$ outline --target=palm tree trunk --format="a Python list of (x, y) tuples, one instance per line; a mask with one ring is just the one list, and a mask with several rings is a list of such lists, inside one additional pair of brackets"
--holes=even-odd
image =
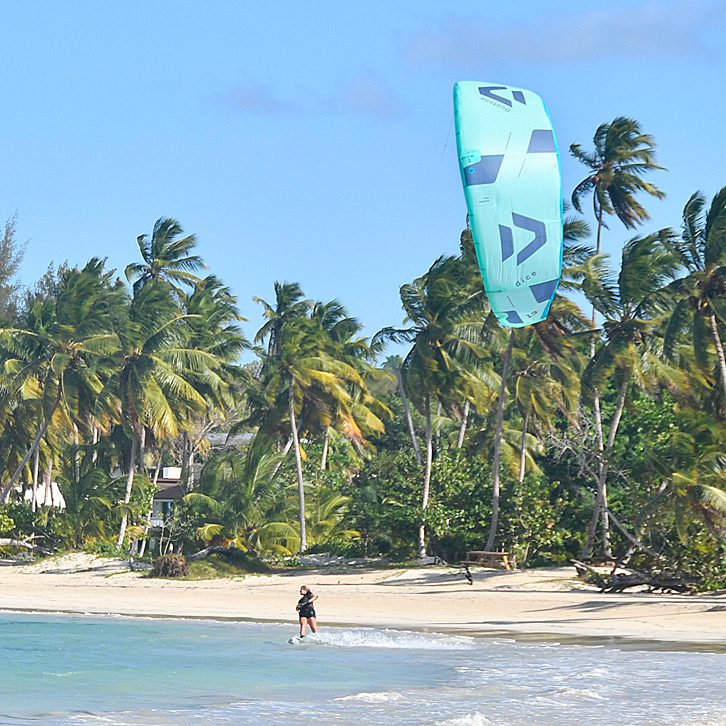
[(462, 416), (462, 420), (458, 435), (457, 444), (458, 449), (462, 448), (465, 436), (468, 423), (468, 419), (470, 410), (470, 402), (467, 400), (465, 403), (464, 410)]
[(597, 217), (598, 222), (596, 236), (596, 253), (598, 256), (601, 252), (601, 234), (603, 226), (603, 210), (602, 206), (600, 206)]
[[(287, 441), (281, 452), (282, 457), (286, 456), (292, 446), (294, 437), (290, 436)], [(273, 470), (270, 476), (270, 480), (274, 479), (283, 462), (282, 458), (276, 465)]]
[[(143, 538), (142, 539), (138, 556), (143, 557), (147, 545), (148, 535), (151, 525), (151, 519), (153, 512), (153, 494), (152, 496), (152, 502), (150, 510), (147, 517), (147, 522), (144, 528)], [(162, 446), (159, 452), (157, 463), (155, 470), (153, 479), (154, 491), (156, 494), (163, 455), (164, 451)]]
[(31, 508), (32, 512), (36, 512), (37, 506), (38, 477), (39, 463), (39, 454), (40, 448), (39, 446), (35, 448), (33, 467), (32, 490), (32, 503)]
[[(426, 510), (429, 499), (431, 474), (433, 454), (433, 444), (431, 415), (430, 396), (428, 390), (425, 395), (424, 409), (425, 419), (425, 464), (422, 499), (422, 517)], [(419, 527), (418, 538), (417, 556), (420, 560), (426, 557), (426, 539), (425, 524), (422, 522)]]
[(306, 536), (305, 507), (305, 497), (302, 465), (296, 420), (294, 406), (294, 383), (291, 377), (289, 384), (288, 396), (289, 400), (289, 413), (292, 439), (295, 455), (298, 487), (299, 507), (300, 543), (300, 553), (304, 553), (307, 547)]
[(188, 458), (188, 462), (187, 487), (187, 491), (193, 491), (195, 484), (195, 473), (194, 469), (195, 463), (195, 449), (194, 444), (190, 443), (190, 448)]
[(491, 551), (495, 544), (498, 522), (500, 498), (500, 474), (501, 442), (503, 427), (503, 418), (507, 383), (514, 340), (514, 332), (512, 328), (504, 356), (499, 395), (497, 405), (495, 424), (494, 450), (492, 464), (492, 510), (489, 533), (485, 547), (486, 550)]
[[(592, 515), (587, 529), (585, 543), (580, 555), (581, 559), (587, 559), (591, 556), (597, 528), (597, 524), (600, 518), (602, 504), (599, 483), (602, 478), (603, 456), (603, 431), (599, 392), (595, 390), (593, 404), (595, 416), (596, 434), (598, 449), (598, 487), (595, 498)], [(590, 340), (590, 360), (594, 357), (595, 351), (596, 307), (593, 303), (591, 318), (591, 328), (592, 334)], [(601, 254), (601, 235), (603, 224), (603, 211), (601, 206), (597, 215), (596, 254)]]
[[(596, 440), (598, 456), (598, 474), (596, 483), (597, 487), (596, 492), (592, 515), (587, 530), (585, 543), (580, 555), (581, 559), (589, 559), (592, 554), (597, 528), (597, 525), (600, 520), (602, 505), (602, 494), (600, 486), (604, 463), (604, 441), (602, 421), (602, 416), (599, 393), (596, 390), (594, 394), (593, 407), (595, 418)], [(591, 348), (591, 358), (594, 353), (592, 346)], [(594, 346), (594, 339), (591, 345)]]
[(13, 474), (0, 495), (0, 502), (7, 502), (11, 490), (17, 481), (30, 458), (38, 447), (49, 426), (51, 420), (60, 402), (62, 390), (59, 384), (56, 397), (49, 413), (44, 419), (42, 424), (36, 435), (36, 436), (30, 447), (16, 468)]
[[(138, 436), (135, 429), (132, 434), (132, 443), (129, 462), (129, 468), (123, 504), (128, 506), (131, 496), (136, 465), (138, 440)], [(128, 514), (125, 508), (122, 515), (121, 523), (116, 545), (118, 550), (122, 547), (126, 531), (128, 519)]]
[(323, 472), (326, 470), (327, 461), (329, 446), (329, 427), (326, 427), (324, 437), (323, 450), (321, 460), (320, 471)]
[(526, 467), (526, 438), (530, 413), (527, 409), (524, 420), (521, 441), (520, 455), (519, 482), (522, 483), (524, 479)]
[(398, 383), (399, 393), (401, 397), (408, 426), (412, 441), (415, 457), (418, 464), (421, 465), (422, 459), (419, 445), (415, 430), (410, 408), (408, 400), (405, 392), (401, 370), (396, 368), (396, 375)]
[(188, 455), (189, 439), (188, 434), (186, 431), (182, 434), (181, 447), (181, 482), (185, 491), (188, 491), (187, 485), (188, 479)]
[(724, 405), (726, 405), (726, 358), (724, 354), (724, 349), (719, 335), (717, 321), (715, 316), (712, 312), (709, 317), (711, 331), (719, 362), (721, 377), (722, 390)]
[(441, 421), (442, 405), (440, 399), (437, 403), (436, 418), (437, 418), (436, 425), (436, 429), (435, 446), (438, 456), (438, 452), (440, 448), (441, 425)]
[(74, 472), (73, 470), (74, 481), (79, 481), (80, 475), (80, 462), (79, 457), (80, 453), (79, 450), (80, 442), (79, 431), (77, 426), (74, 422), (73, 427), (74, 438), (73, 461)]
[(94, 424), (92, 428), (92, 443), (94, 450), (92, 456), (92, 461), (94, 465), (96, 464), (98, 455), (97, 450), (96, 452), (95, 447), (99, 440), (99, 432), (98, 427)]
[(47, 504), (46, 500), (48, 492), (50, 491), (52, 492), (53, 464), (52, 457), (48, 463), (44, 479), (45, 484), (44, 491), (44, 505)]
[(146, 474), (145, 467), (145, 455), (146, 433), (146, 428), (144, 425), (141, 429), (139, 441), (138, 462), (138, 467), (141, 474)]
[(625, 368), (619, 392), (618, 402), (612, 419), (605, 448), (605, 455), (600, 473), (599, 487), (601, 503), (602, 529), (602, 538), (604, 554), (608, 557), (612, 557), (610, 538), (609, 516), (607, 490), (607, 477), (609, 469), (608, 457), (614, 445), (616, 436), (625, 406), (630, 375), (629, 371)]

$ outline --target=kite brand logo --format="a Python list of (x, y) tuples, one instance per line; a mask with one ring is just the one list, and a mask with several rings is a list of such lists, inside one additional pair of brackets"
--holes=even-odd
[[(519, 266), (530, 257), (545, 244), (547, 240), (546, 229), (544, 223), (538, 220), (512, 212), (512, 219), (514, 226), (530, 232), (534, 234), (534, 237), (517, 255), (516, 261)], [(512, 228), (504, 225), (499, 225), (499, 231), (502, 256), (502, 261), (509, 259), (514, 253), (514, 240)]]
[[(490, 99), (506, 106), (511, 109), (513, 106), (513, 102), (507, 98), (493, 92), (496, 91), (510, 91), (509, 87), (503, 86), (480, 86), (478, 89), (481, 96)], [(526, 105), (526, 100), (522, 91), (516, 90), (511, 90), (511, 94), (513, 100), (521, 104)]]

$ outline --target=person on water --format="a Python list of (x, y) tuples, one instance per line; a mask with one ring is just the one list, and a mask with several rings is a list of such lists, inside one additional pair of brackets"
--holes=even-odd
[(296, 609), (299, 615), (300, 629), (300, 638), (304, 638), (306, 634), (308, 624), (312, 632), (316, 634), (317, 630), (316, 612), (312, 603), (319, 598), (307, 586), (303, 585), (300, 589), (300, 593), (301, 597), (298, 602)]

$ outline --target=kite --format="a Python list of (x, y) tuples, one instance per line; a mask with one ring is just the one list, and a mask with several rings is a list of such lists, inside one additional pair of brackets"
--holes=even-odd
[(483, 82), (463, 81), (454, 85), (454, 107), (458, 155), (472, 235), (485, 290), (493, 313), (503, 327), (521, 327), (542, 322), (547, 316), (561, 276), (563, 241), (563, 215), (562, 188), (559, 153), (551, 121), (543, 100), (530, 90)]

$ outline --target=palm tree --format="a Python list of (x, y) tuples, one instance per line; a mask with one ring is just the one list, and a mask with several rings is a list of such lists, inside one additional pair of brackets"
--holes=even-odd
[(116, 483), (104, 467), (99, 467), (94, 459), (94, 447), (79, 447), (74, 444), (64, 450), (58, 472), (58, 481), (65, 503), (59, 528), (65, 535), (69, 545), (78, 548), (82, 547), (89, 537), (104, 536), (106, 520), (113, 507)]
[(483, 383), (471, 372), (469, 364), (482, 357), (481, 343), (486, 324), (482, 287), (472, 291), (471, 279), (467, 265), (460, 258), (442, 257), (435, 261), (426, 274), (412, 283), (402, 286), (400, 293), (409, 328), (386, 327), (378, 333), (374, 339), (411, 343), (412, 347), (403, 362), (404, 381), (422, 406), (425, 422), (425, 443), (422, 497), (422, 519), (418, 533), (417, 553), (421, 559), (426, 556), (425, 524), (423, 520), (428, 506), (433, 455), (432, 404), (462, 393), (473, 401), (482, 396)]
[(642, 179), (642, 174), (664, 168), (655, 164), (655, 143), (653, 137), (643, 133), (637, 121), (626, 117), (616, 117), (612, 122), (601, 124), (596, 131), (593, 139), (594, 152), (585, 151), (580, 144), (571, 144), (570, 149), (572, 155), (590, 169), (590, 173), (575, 188), (572, 194), (572, 202), (578, 212), (582, 212), (582, 199), (592, 192), (593, 211), (597, 221), (596, 244), (596, 254), (601, 254), (601, 231), (605, 224), (604, 215), (615, 215), (628, 229), (632, 229), (649, 218), (648, 214), (635, 197), (640, 191), (662, 200), (664, 194), (656, 186)]
[(726, 408), (726, 362), (720, 329), (726, 322), (726, 310), (723, 303), (726, 290), (726, 186), (715, 195), (708, 211), (705, 215), (706, 199), (700, 192), (693, 193), (683, 210), (683, 225), (680, 237), (669, 239), (670, 247), (677, 256), (687, 275), (671, 283), (670, 290), (676, 294), (678, 301), (673, 309), (665, 333), (666, 352), (672, 357), (678, 335), (688, 327), (696, 360), (703, 372), (709, 370), (707, 341), (709, 336), (716, 352), (718, 377), (721, 384), (722, 408)]
[(508, 380), (515, 337), (515, 330), (511, 329), (508, 336), (507, 343), (502, 356), (502, 366), (500, 388), (495, 411), (494, 438), (494, 445), (492, 461), (492, 508), (489, 533), (485, 547), (486, 550), (492, 550), (496, 540), (500, 503), (500, 465), (502, 442), (503, 420)]
[(513, 350), (512, 373), (512, 397), (522, 417), (518, 480), (522, 482), (526, 473), (527, 453), (530, 430), (538, 424), (550, 430), (557, 411), (568, 417), (576, 411), (579, 400), (580, 383), (578, 374), (573, 364), (577, 365), (577, 358), (569, 355), (551, 356), (541, 345), (535, 329)]
[(667, 490), (671, 505), (674, 510), (676, 527), (679, 538), (684, 545), (688, 540), (688, 514), (696, 516), (715, 540), (722, 541), (726, 536), (726, 459), (722, 444), (726, 432), (723, 427), (707, 421), (712, 429), (704, 434), (702, 418), (696, 425), (696, 429), (688, 433), (679, 432), (677, 445), (682, 452), (688, 452), (690, 463), (671, 473), (668, 479), (669, 486)]
[(305, 493), (297, 415), (304, 408), (306, 396), (317, 390), (345, 410), (350, 410), (352, 400), (347, 384), (363, 387), (364, 383), (358, 372), (348, 363), (334, 359), (329, 353), (329, 339), (321, 332), (321, 327), (306, 314), (311, 307), (302, 300), (302, 292), (297, 285), (276, 285), (277, 308), (262, 301), (268, 321), (257, 333), (256, 340), (261, 342), (268, 338), (267, 353), (262, 353), (263, 361), (260, 383), (264, 401), (269, 405), (267, 420), (262, 422), (261, 431), (268, 432), (276, 429), (285, 403), (296, 466), (299, 508), (300, 553), (307, 549), (305, 513)]
[(181, 441), (183, 480), (186, 489), (190, 490), (194, 483), (194, 456), (208, 445), (208, 435), (227, 421), (241, 404), (243, 386), (249, 382), (249, 375), (237, 363), (240, 353), (250, 347), (238, 324), (243, 320), (239, 312), (236, 299), (217, 277), (210, 275), (195, 284), (193, 291), (182, 297), (182, 306), (186, 314), (186, 323), (189, 333), (186, 346), (205, 352), (214, 358), (215, 366), (206, 366), (197, 373), (190, 369), (190, 380), (208, 404), (203, 416), (195, 417), (185, 431)]
[(197, 241), (194, 234), (181, 237), (184, 233), (178, 221), (170, 218), (159, 218), (154, 225), (151, 238), (144, 234), (136, 238), (143, 262), (129, 264), (126, 268), (125, 273), (128, 280), (133, 283), (134, 293), (151, 281), (164, 280), (173, 284), (183, 283), (189, 285), (196, 283), (199, 279), (192, 273), (206, 266), (200, 256), (189, 254), (196, 247)]
[(311, 311), (310, 318), (313, 325), (318, 327), (319, 338), (323, 342), (326, 354), (332, 359), (346, 364), (356, 371), (360, 377), (360, 381), (348, 383), (347, 389), (351, 400), (343, 406), (340, 397), (330, 397), (322, 386), (317, 386), (309, 392), (304, 414), (308, 430), (314, 425), (323, 430), (324, 445), (321, 469), (325, 469), (329, 435), (331, 426), (342, 433), (351, 443), (358, 454), (362, 455), (367, 436), (383, 433), (385, 426), (382, 420), (391, 416), (390, 410), (369, 392), (368, 380), (385, 378), (387, 374), (377, 370), (371, 363), (378, 352), (378, 345), (369, 343), (365, 337), (361, 336), (362, 326), (357, 319), (349, 316), (344, 308), (336, 299), (327, 303), (316, 302)]
[(389, 356), (384, 363), (384, 368), (393, 370), (396, 378), (399, 395), (401, 399), (407, 424), (411, 438), (415, 458), (418, 464), (422, 464), (420, 448), (414, 425), (408, 398), (405, 390), (402, 372), (402, 366), (403, 362), (400, 356)]
[[(157, 441), (172, 439), (184, 429), (192, 416), (206, 409), (207, 403), (194, 384), (208, 371), (208, 379), (214, 376), (218, 362), (215, 356), (205, 351), (188, 346), (188, 318), (176, 306), (170, 284), (160, 279), (139, 287), (131, 302), (126, 319), (119, 327), (120, 348), (116, 358), (116, 372), (103, 397), (118, 400), (125, 432), (131, 442), (124, 505), (130, 503), (139, 450), (145, 428), (151, 430)], [(128, 517), (124, 509), (116, 546), (121, 547), (124, 540)]]
[(35, 437), (0, 494), (0, 501), (5, 500), (44, 437), (56, 413), (60, 413), (70, 429), (74, 424), (85, 426), (87, 422), (86, 413), (78, 415), (80, 400), (90, 401), (95, 399), (101, 391), (108, 373), (101, 370), (108, 358), (118, 346), (118, 337), (114, 331), (114, 318), (124, 302), (122, 290), (111, 282), (112, 272), (104, 272), (104, 262), (94, 258), (81, 269), (74, 268), (63, 271), (57, 299), (37, 300), (28, 311), (25, 328), (7, 328), (0, 330), (5, 370), (1, 390), (5, 400), (24, 395), (36, 388), (40, 405), (37, 415)]
[(279, 346), (278, 341), (284, 328), (287, 323), (307, 314), (312, 305), (311, 301), (305, 299), (303, 291), (298, 283), (286, 283), (274, 282), (275, 302), (274, 306), (256, 296), (252, 299), (263, 306), (263, 317), (267, 320), (255, 335), (255, 343), (261, 343), (266, 337), (268, 342), (267, 355), (272, 356), (279, 354)]
[(243, 454), (233, 450), (212, 454), (202, 469), (198, 491), (187, 494), (184, 501), (202, 522), (198, 529), (198, 536), (206, 542), (217, 536), (232, 539), (242, 551), (260, 555), (269, 552), (292, 555), (292, 543), (298, 540), (297, 532), (288, 522), (289, 512), (288, 501), (280, 481), (279, 462), (284, 456), (266, 451), (267, 446), (258, 441)]
[(677, 370), (666, 366), (662, 358), (662, 348), (656, 334), (661, 321), (658, 316), (665, 286), (673, 277), (677, 268), (677, 258), (669, 249), (670, 230), (664, 230), (656, 234), (630, 239), (623, 248), (620, 272), (616, 282), (611, 281), (602, 265), (603, 257), (594, 257), (593, 268), (598, 273), (589, 275), (583, 283), (583, 292), (604, 317), (605, 341), (589, 362), (583, 376), (583, 387), (596, 396), (609, 378), (615, 377), (617, 384), (617, 399), (606, 441), (600, 436), (598, 443), (599, 456), (596, 506), (588, 530), (585, 552), (588, 557), (599, 515), (602, 520), (603, 547), (606, 555), (610, 555), (610, 543), (607, 492), (608, 458), (613, 447), (624, 410), (630, 382), (635, 378), (645, 387), (650, 387), (660, 379), (674, 385), (682, 378)]
[[(572, 202), (578, 212), (582, 213), (582, 200), (587, 194), (592, 194), (593, 211), (597, 222), (595, 255), (600, 255), (602, 250), (601, 239), (602, 229), (607, 226), (603, 215), (615, 215), (627, 229), (633, 229), (650, 217), (636, 197), (640, 191), (661, 200), (666, 195), (652, 183), (644, 181), (642, 176), (651, 171), (664, 169), (655, 163), (655, 142), (652, 136), (643, 133), (637, 121), (626, 117), (616, 117), (612, 122), (601, 124), (593, 136), (594, 151), (587, 152), (578, 144), (571, 144), (570, 149), (573, 156), (587, 166), (591, 172), (573, 189)], [(592, 396), (592, 401), (598, 446), (601, 453), (605, 450), (600, 395), (596, 389)], [(590, 357), (595, 356), (596, 338), (594, 331), (590, 343)], [(596, 310), (593, 304), (590, 329), (596, 330)], [(597, 522), (599, 498), (596, 500), (592, 521)]]

